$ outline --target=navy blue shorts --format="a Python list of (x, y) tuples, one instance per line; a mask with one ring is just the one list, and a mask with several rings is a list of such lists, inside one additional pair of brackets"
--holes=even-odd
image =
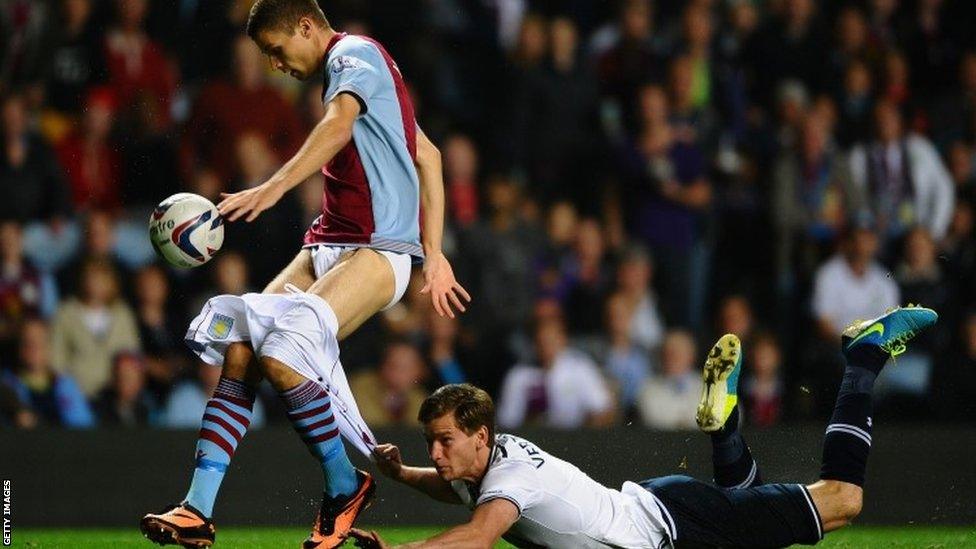
[(687, 476), (675, 475), (642, 481), (640, 485), (654, 494), (663, 505), (675, 549), (710, 548), (763, 548), (784, 547), (794, 544), (815, 544), (823, 538), (821, 521), (806, 487), (796, 484), (770, 484), (742, 489), (725, 489)]

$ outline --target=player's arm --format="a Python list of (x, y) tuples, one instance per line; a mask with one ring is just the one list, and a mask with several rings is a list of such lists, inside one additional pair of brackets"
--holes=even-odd
[(391, 444), (381, 444), (374, 449), (373, 453), (377, 467), (384, 475), (423, 493), (432, 498), (446, 503), (457, 504), (463, 503), (448, 482), (442, 479), (433, 467), (415, 467), (404, 465), (398, 447)]
[(439, 315), (454, 318), (452, 306), (462, 313), (466, 310), (461, 300), (471, 301), (470, 295), (457, 281), (451, 267), (442, 250), (442, 241), (444, 225), (445, 199), (441, 154), (437, 148), (418, 127), (417, 136), (417, 150), (415, 162), (419, 180), (422, 215), (422, 241), (425, 257), (424, 269), (425, 285), (420, 292), (430, 294), (433, 306)]
[[(487, 502), (476, 507), (471, 519), (468, 523), (454, 527), (427, 540), (396, 546), (397, 549), (438, 549), (442, 548), (461, 549), (490, 549), (519, 517), (518, 509), (515, 504), (506, 499), (499, 498)], [(353, 529), (351, 535), (357, 539), (357, 546), (375, 549), (382, 549), (388, 547), (376, 533)]]
[(353, 125), (360, 112), (361, 105), (358, 99), (348, 93), (340, 93), (327, 104), (325, 115), (311, 132), (297, 153), (289, 160), (266, 182), (254, 188), (235, 193), (221, 193), (223, 199), (218, 206), (221, 215), (231, 222), (245, 216), (248, 222), (252, 221), (262, 212), (270, 208), (287, 192), (318, 171), (332, 159), (352, 138)]

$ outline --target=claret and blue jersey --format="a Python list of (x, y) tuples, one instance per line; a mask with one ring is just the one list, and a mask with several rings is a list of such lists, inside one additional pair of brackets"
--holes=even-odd
[(341, 93), (351, 93), (360, 102), (361, 112), (353, 127), (352, 139), (323, 169), (325, 180), (322, 214), (312, 223), (304, 238), (305, 247), (320, 244), (373, 248), (407, 254), (422, 259), (419, 219), (420, 204), (418, 175), (415, 167), (417, 126), (411, 101), (397, 65), (381, 45), (370, 38), (339, 33), (331, 40), (326, 53), (323, 100), (326, 104)]

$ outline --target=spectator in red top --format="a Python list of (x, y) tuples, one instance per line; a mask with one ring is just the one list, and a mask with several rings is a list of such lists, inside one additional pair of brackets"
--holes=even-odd
[(109, 88), (99, 87), (92, 90), (88, 95), (80, 129), (68, 137), (58, 146), (57, 153), (70, 183), (73, 203), (77, 211), (101, 210), (114, 211), (120, 207), (120, 175), (121, 157), (109, 139), (115, 117), (116, 101), (114, 93)]
[(770, 427), (779, 422), (782, 414), (783, 394), (782, 380), (780, 373), (782, 354), (776, 339), (770, 333), (761, 333), (756, 335), (749, 349), (748, 373), (744, 383), (747, 421), (757, 427)]
[(233, 79), (215, 81), (204, 87), (199, 96), (190, 119), (183, 145), (184, 166), (191, 174), (194, 167), (201, 164), (211, 166), (222, 180), (229, 181), (235, 173), (235, 145), (243, 134), (250, 132), (267, 138), (278, 159), (290, 157), (298, 148), (304, 135), (296, 110), (266, 80), (262, 53), (246, 36), (240, 36), (234, 44)]
[(160, 46), (145, 33), (144, 25), (149, 0), (116, 0), (116, 25), (106, 34), (105, 45), (109, 82), (115, 92), (119, 105), (137, 105), (155, 111), (154, 116), (167, 126), (171, 120), (170, 106), (177, 83), (177, 78), (169, 60), (165, 57)]

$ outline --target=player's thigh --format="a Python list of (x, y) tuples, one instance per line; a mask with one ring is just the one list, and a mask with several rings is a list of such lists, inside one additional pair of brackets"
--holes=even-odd
[(337, 318), (339, 328), (338, 339), (342, 339), (383, 308), (393, 299), (396, 288), (395, 274), (389, 260), (378, 252), (367, 248), (359, 248), (344, 253), (333, 267), (315, 282), (307, 291), (322, 297), (331, 307)]
[(302, 248), (295, 257), (264, 289), (262, 293), (285, 293), (285, 285), (290, 284), (303, 291), (308, 290), (316, 280), (311, 253), (310, 249)]

